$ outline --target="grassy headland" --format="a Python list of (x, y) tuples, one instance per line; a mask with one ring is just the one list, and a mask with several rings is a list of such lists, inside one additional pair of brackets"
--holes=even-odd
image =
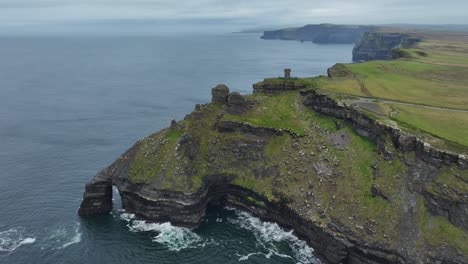
[[(388, 119), (396, 122), (403, 128), (418, 134), (426, 140), (442, 148), (467, 153), (468, 141), (468, 81), (468, 34), (457, 33), (419, 32), (412, 32), (423, 39), (415, 47), (399, 50), (399, 54), (405, 54), (401, 58), (388, 61), (371, 61), (362, 63), (344, 64), (335, 65), (331, 70), (333, 78), (319, 77), (308, 79), (317, 84), (322, 91), (336, 93), (335, 97), (346, 97), (349, 104), (355, 103), (357, 108), (375, 115), (379, 118)], [(364, 97), (366, 102), (362, 103)]]

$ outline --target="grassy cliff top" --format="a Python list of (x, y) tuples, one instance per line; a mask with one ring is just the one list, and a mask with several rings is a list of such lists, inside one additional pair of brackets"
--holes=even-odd
[(347, 101), (360, 109), (374, 115), (378, 118), (388, 119), (396, 122), (402, 127), (416, 133), (429, 142), (439, 147), (459, 152), (467, 153), (468, 141), (468, 89), (468, 34), (458, 33), (423, 32), (404, 32), (424, 38), (415, 47), (408, 49), (399, 49), (398, 53), (401, 58), (388, 61), (371, 61), (362, 63), (344, 64), (338, 64), (331, 68), (332, 78), (320, 77), (311, 79), (324, 91), (336, 93), (339, 97), (354, 96)]
[[(416, 219), (411, 220), (419, 235), (406, 234), (398, 228), (404, 223), (408, 223), (405, 214), (409, 202), (407, 182), (413, 179), (408, 173), (409, 169), (407, 162), (414, 159), (415, 153), (400, 153), (390, 160), (378, 151), (376, 143), (358, 134), (351, 124), (318, 113), (304, 106), (304, 98), (296, 90), (272, 94), (260, 94), (246, 95), (245, 99), (255, 102), (254, 108), (240, 114), (228, 114), (224, 105), (215, 103), (198, 106), (195, 111), (176, 125), (144, 138), (129, 171), (129, 179), (136, 183), (146, 184), (154, 188), (189, 193), (195, 193), (209, 177), (224, 175), (231, 177), (231, 183), (253, 191), (271, 202), (283, 202), (299, 215), (321, 226), (338, 225), (348, 234), (371, 243), (382, 243), (391, 248), (397, 248), (406, 238), (421, 246), (428, 244), (436, 247), (449, 246), (462, 254), (468, 254), (468, 248), (464, 242), (468, 236), (464, 230), (454, 225), (446, 217), (430, 215), (421, 195), (415, 196), (420, 200), (414, 200)], [(458, 194), (466, 191), (466, 186), (460, 185), (457, 176), (466, 177), (466, 172), (454, 167), (442, 172), (434, 181), (430, 181), (425, 188), (438, 197), (446, 194), (440, 189), (445, 185), (454, 190), (453, 199), (461, 199)], [(221, 122), (235, 122), (255, 127), (246, 131), (238, 126), (231, 130), (219, 130)], [(286, 133), (263, 132), (263, 128), (280, 129)], [(387, 148), (393, 152), (397, 151), (390, 143)], [(373, 194), (373, 188), (377, 188), (380, 195)], [(258, 202), (251, 197), (252, 202)]]
[[(339, 226), (342, 233), (390, 248), (408, 245), (414, 250), (424, 249), (427, 244), (443, 251), (448, 245), (460, 254), (468, 255), (467, 231), (453, 224), (447, 216), (431, 214), (423, 194), (457, 201), (465, 199), (467, 171), (454, 166), (429, 167), (421, 165), (414, 152), (401, 153), (388, 141), (386, 148), (395, 155), (388, 157), (379, 151), (375, 142), (361, 135), (348, 123), (318, 113), (304, 106), (305, 97), (297, 91), (283, 91), (269, 94), (258, 93), (241, 97), (253, 106), (244, 111), (229, 114), (229, 105), (218, 103), (200, 105), (181, 122), (143, 139), (128, 171), (129, 180), (157, 190), (169, 190), (189, 194), (197, 192), (210, 177), (227, 176), (231, 183), (253, 191), (270, 202), (283, 202), (300, 216), (322, 226)], [(463, 58), (464, 50), (461, 44), (448, 48), (451, 44), (428, 39), (415, 48), (405, 50), (409, 55), (402, 59), (390, 61), (377, 61), (355, 64), (339, 65), (334, 68), (336, 77), (318, 77), (292, 80), (305, 85), (309, 89), (319, 89), (377, 119), (395, 123), (435, 145), (465, 151), (468, 147), (468, 76)], [(280, 77), (264, 80), (270, 83), (285, 83)], [(431, 175), (432, 178), (414, 177), (415, 170), (422, 175)], [(224, 124), (235, 124), (228, 129), (219, 129)], [(415, 192), (414, 185), (421, 189)]]

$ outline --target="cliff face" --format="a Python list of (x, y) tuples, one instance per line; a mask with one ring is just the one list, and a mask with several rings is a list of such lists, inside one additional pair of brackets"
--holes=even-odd
[(261, 39), (268, 39), (294, 40), (305, 41), (309, 41), (320, 44), (334, 44), (357, 43), (365, 32), (372, 31), (376, 28), (375, 27), (367, 26), (348, 26), (342, 25), (322, 24), (317, 25), (308, 25), (298, 28), (291, 28), (269, 31), (265, 31)]
[(305, 239), (330, 263), (467, 263), (466, 235), (468, 162), (465, 156), (436, 150), (414, 137), (389, 126), (380, 124), (376, 121), (323, 95), (312, 92), (285, 91), (273, 94), (258, 93), (249, 97), (230, 92), (226, 86), (219, 86), (213, 89), (212, 104), (199, 105), (183, 120), (138, 142), (110, 166), (97, 174), (87, 185), (79, 213), (87, 216), (111, 211), (112, 186), (116, 186), (121, 194), (123, 208), (139, 217), (160, 222), (169, 221), (175, 225), (193, 227), (198, 225), (204, 217), (207, 204), (214, 203), (237, 207), (295, 230), (297, 234)]
[(353, 61), (385, 60), (392, 59), (394, 56), (393, 50), (397, 48), (408, 48), (420, 41), (420, 39), (406, 34), (398, 33), (370, 32), (365, 32), (362, 37), (353, 50)]

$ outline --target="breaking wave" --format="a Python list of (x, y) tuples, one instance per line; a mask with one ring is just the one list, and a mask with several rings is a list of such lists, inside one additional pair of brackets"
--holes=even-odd
[[(288, 259), (288, 263), (293, 262), (300, 264), (321, 264), (320, 260), (313, 255), (314, 251), (305, 241), (301, 240), (293, 234), (293, 230), (287, 231), (282, 228), (276, 223), (264, 222), (248, 213), (232, 208), (226, 208), (227, 210), (235, 212), (224, 218), (215, 217), (214, 222), (221, 224), (227, 223), (252, 233), (256, 240), (254, 250), (248, 253), (235, 253), (239, 262), (248, 261), (251, 256), (262, 256), (268, 259), (273, 257)], [(125, 213), (122, 209), (118, 217), (126, 222), (130, 231), (135, 232), (154, 232), (157, 234), (152, 237), (152, 241), (165, 245), (169, 250), (176, 251), (189, 248), (200, 248), (211, 245), (224, 247), (224, 241), (220, 241), (216, 238), (203, 238), (188, 228), (178, 227), (172, 226), (169, 222), (163, 223), (149, 223), (143, 220), (136, 219), (134, 214)]]
[[(239, 261), (247, 260), (254, 255), (263, 255), (269, 259), (273, 255), (283, 258), (291, 258), (301, 264), (318, 264), (322, 262), (313, 255), (314, 250), (310, 247), (309, 247), (305, 241), (301, 240), (293, 234), (293, 230), (287, 231), (281, 228), (278, 224), (269, 222), (264, 222), (248, 213), (231, 208), (226, 208), (236, 212), (236, 218), (230, 218), (229, 222), (249, 231), (253, 232), (258, 243), (258, 244), (263, 250), (259, 252), (250, 253), (246, 255), (236, 254), (240, 257)], [(293, 256), (280, 253), (277, 247), (278, 243), (281, 243), (284, 242), (292, 249)]]
[(4, 231), (0, 232), (0, 253), (3, 252), (12, 252), (22, 245), (31, 244), (35, 242), (37, 238), (31, 237), (29, 237), (25, 236), (25, 229), (21, 227), (17, 228), (12, 228), (6, 231)]
[(45, 240), (47, 241), (46, 245), (50, 245), (54, 249), (63, 249), (68, 247), (74, 244), (81, 242), (82, 234), (80, 230), (80, 225), (81, 224), (77, 223), (72, 226), (61, 226), (51, 231)]
[(175, 251), (179, 251), (183, 249), (190, 248), (196, 248), (205, 245), (205, 242), (196, 234), (187, 228), (179, 227), (172, 226), (169, 222), (163, 223), (148, 223), (143, 220), (136, 220), (134, 214), (122, 213), (120, 216), (121, 219), (127, 222), (127, 225), (132, 232), (157, 232), (158, 234), (154, 236), (152, 240), (159, 243), (163, 244), (170, 250)]

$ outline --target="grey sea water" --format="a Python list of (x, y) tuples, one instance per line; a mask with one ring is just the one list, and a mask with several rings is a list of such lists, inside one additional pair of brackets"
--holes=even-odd
[(249, 93), (253, 83), (267, 77), (278, 77), (287, 66), (293, 69), (292, 75), (301, 77), (325, 74), (327, 68), (338, 62), (350, 62), (352, 45), (319, 45), (289, 41), (264, 41), (254, 34), (225, 34), (219, 35), (117, 36), (30, 36), (0, 36), (0, 263), (238, 263), (316, 263), (312, 250), (289, 230), (284, 230), (275, 224), (264, 222), (245, 213), (230, 209), (211, 208), (204, 223), (194, 230), (173, 227), (169, 223), (151, 224), (134, 219), (131, 215), (119, 210), (119, 200), (111, 215), (83, 219), (75, 214), (81, 200), (84, 185), (96, 172), (109, 164), (138, 139), (168, 125), (172, 118), (180, 119), (192, 110), (195, 104), (210, 101), (210, 89), (219, 83), (225, 83), (234, 91)]

